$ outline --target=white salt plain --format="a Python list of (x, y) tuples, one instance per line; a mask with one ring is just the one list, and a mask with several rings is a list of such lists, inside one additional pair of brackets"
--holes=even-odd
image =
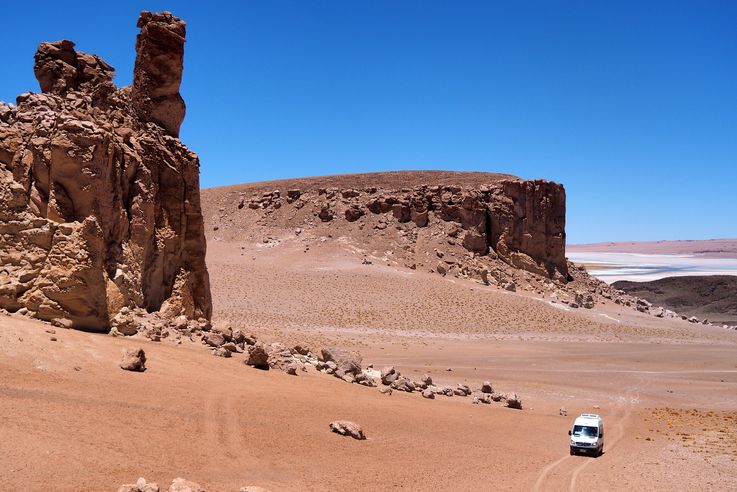
[(737, 275), (737, 258), (705, 258), (696, 256), (686, 255), (645, 254), (623, 253), (581, 252), (571, 252), (566, 255), (570, 260), (578, 264), (585, 264), (589, 273), (603, 281), (609, 283), (621, 280), (640, 281), (649, 281), (672, 276), (709, 275)]

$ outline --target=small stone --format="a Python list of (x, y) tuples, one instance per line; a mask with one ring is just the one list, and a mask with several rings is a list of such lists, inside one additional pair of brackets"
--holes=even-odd
[(205, 492), (205, 489), (198, 484), (194, 482), (187, 480), (183, 478), (175, 478), (172, 482), (167, 492)]
[(332, 432), (334, 432), (344, 436), (349, 436), (355, 438), (353, 439), (362, 440), (366, 439), (365, 435), (360, 425), (350, 421), (345, 421), (339, 420), (339, 421), (330, 422), (329, 426)]
[(136, 349), (129, 349), (125, 350), (122, 360), (119, 365), (121, 369), (131, 371), (142, 372), (146, 370), (145, 364), (146, 362), (146, 358), (144, 350), (140, 348)]

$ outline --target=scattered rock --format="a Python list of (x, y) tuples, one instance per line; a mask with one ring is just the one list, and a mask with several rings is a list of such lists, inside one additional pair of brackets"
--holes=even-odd
[(226, 348), (224, 347), (217, 347), (212, 352), (214, 356), (222, 357), (225, 358), (229, 358), (232, 356), (232, 352)]
[(428, 389), (426, 389), (422, 391), (422, 397), (428, 399), (433, 399), (435, 398), (435, 394), (432, 390)]
[(508, 395), (506, 399), (507, 403), (507, 407), (517, 409), (522, 409), (522, 401), (520, 397), (516, 394), (514, 394), (510, 396)]
[(344, 436), (349, 436), (355, 438), (353, 439), (362, 440), (366, 439), (365, 435), (360, 425), (350, 421), (345, 421), (339, 420), (339, 421), (330, 422), (329, 426), (332, 432), (334, 432)]
[(244, 362), (247, 365), (260, 369), (269, 369), (268, 356), (266, 350), (261, 342), (257, 342), (253, 345), (249, 345), (247, 349), (247, 356)]
[(397, 372), (393, 366), (389, 366), (382, 369), (381, 374), (381, 378), (382, 384), (387, 385), (391, 384), (397, 380), (400, 374)]
[(183, 478), (175, 478), (172, 482), (167, 492), (205, 492), (205, 489), (198, 484), (194, 482), (187, 480)]
[(140, 348), (136, 349), (129, 349), (125, 350), (122, 360), (120, 363), (120, 368), (125, 370), (132, 371), (142, 372), (146, 370), (145, 364), (146, 362), (146, 358), (144, 350)]
[(358, 354), (342, 349), (334, 347), (326, 347), (321, 350), (321, 360), (325, 362), (333, 362), (336, 364), (335, 373), (339, 378), (346, 374), (351, 374), (355, 375), (361, 372), (362, 368), (361, 367), (362, 358)]
[(484, 381), (481, 388), (481, 392), (485, 393), (489, 393), (489, 394), (494, 392), (493, 389), (491, 382), (487, 381)]
[(154, 483), (147, 483), (145, 479), (142, 477), (137, 480), (136, 484), (129, 484), (120, 486), (117, 492), (159, 492), (160, 490), (158, 484)]
[(379, 387), (379, 392), (388, 396), (390, 396), (392, 393), (392, 388), (387, 386), (383, 386)]

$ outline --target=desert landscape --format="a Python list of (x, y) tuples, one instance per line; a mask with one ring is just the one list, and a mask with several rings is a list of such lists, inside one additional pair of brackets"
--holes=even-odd
[[(97, 56), (79, 52), (69, 40), (40, 44), (33, 67), (41, 88), (0, 107), (0, 482), (2, 490), (151, 492), (341, 490), (737, 490), (737, 325), (713, 322), (630, 289), (609, 285), (569, 258), (566, 240), (566, 190), (563, 184), (484, 172), (402, 171), (299, 178), (199, 189), (200, 159), (178, 139), (186, 108), (179, 92), (186, 24), (171, 13), (140, 13), (132, 86), (117, 88), (112, 81), (113, 69)], [(601, 457), (569, 454), (571, 422), (582, 412), (602, 415), (607, 430)], [(696, 247), (708, 257), (728, 259), (733, 243)], [(667, 251), (614, 251), (661, 254), (697, 253), (669, 245)], [(611, 253), (608, 246), (581, 251)]]

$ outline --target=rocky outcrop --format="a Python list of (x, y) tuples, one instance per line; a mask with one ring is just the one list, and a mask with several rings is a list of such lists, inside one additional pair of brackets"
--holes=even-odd
[[(468, 186), (422, 184), (407, 188), (394, 189), (373, 187), (355, 188), (322, 188), (306, 190), (289, 190), (292, 197), (283, 202), (279, 190), (258, 194), (252, 197), (240, 196), (238, 209), (258, 212), (273, 218), (277, 210), (286, 215), (291, 207), (282, 208), (283, 204), (302, 207), (310, 204), (316, 218), (325, 223), (343, 220), (360, 226), (380, 220), (372, 227), (379, 232), (387, 229), (389, 223), (394, 222), (405, 232), (407, 239), (415, 239), (419, 229), (432, 228), (450, 231), (452, 244), (459, 244), (472, 255), (499, 259), (512, 267), (562, 282), (568, 281), (568, 268), (565, 256), (565, 227), (566, 197), (563, 185), (541, 180), (531, 181), (505, 178), (487, 183)], [(447, 265), (440, 263), (436, 270), (442, 274), (448, 273)], [(351, 180), (350, 174), (343, 179)]]
[(118, 89), (112, 83), (113, 68), (96, 56), (78, 52), (70, 40), (40, 44), (33, 67), (43, 92), (19, 95), (16, 105), (0, 105), (0, 307), (12, 311), (25, 307), (31, 315), (63, 325), (107, 332), (111, 321), (123, 307), (142, 309), (169, 317), (211, 318), (209, 279), (205, 264), (205, 242), (199, 192), (199, 158), (175, 138), (185, 110), (176, 111), (181, 64), (184, 23), (171, 14), (141, 13), (134, 87)]
[(164, 128), (168, 135), (178, 138), (180, 126), (185, 116), (185, 104), (179, 92), (183, 67), (184, 44), (186, 32), (185, 23), (168, 12), (154, 13), (143, 11), (140, 16), (137, 24), (141, 31), (136, 40), (136, 57), (132, 93), (132, 100), (140, 119), (144, 121), (150, 121)]

